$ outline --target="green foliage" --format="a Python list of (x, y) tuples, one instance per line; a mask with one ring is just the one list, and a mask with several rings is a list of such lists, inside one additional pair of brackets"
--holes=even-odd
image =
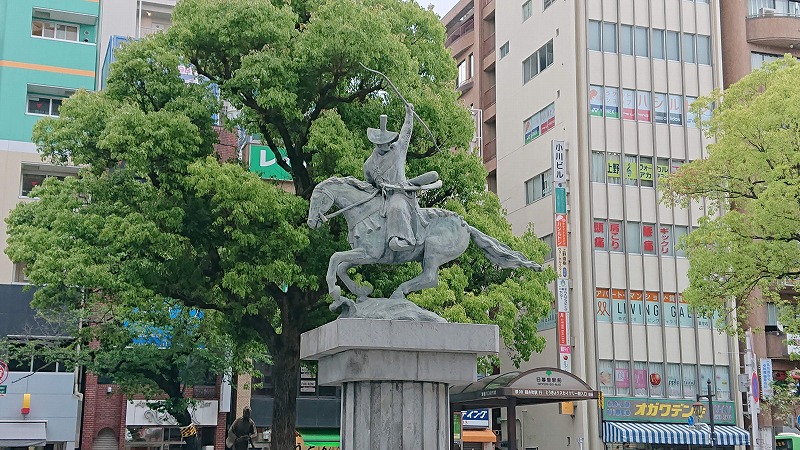
[[(167, 382), (188, 382), (190, 367), (247, 368), (250, 360), (269, 351), (276, 393), (272, 448), (287, 448), (294, 439), (294, 391), (299, 375), (299, 334), (332, 319), (324, 276), (330, 254), (348, 248), (346, 226), (340, 217), (318, 231), (305, 226), (308, 198), (316, 182), (335, 175), (363, 176), (362, 165), (372, 148), (364, 130), (377, 126), (379, 114), (389, 114), (390, 128), (399, 129), (404, 106), (385, 80), (361, 68), (360, 62), (388, 75), (435, 134), (439, 151), (419, 123), (416, 127), (409, 154), (409, 177), (437, 169), (445, 185), (420, 197), (421, 204), (457, 211), (472, 225), (540, 262), (548, 248), (530, 232), (514, 237), (496, 196), (485, 191), (486, 172), (478, 158), (464, 150), (472, 134), (472, 118), (459, 102), (454, 83), (456, 67), (444, 43), (444, 28), (434, 14), (409, 1), (389, 0), (181, 0), (173, 13), (174, 24), (167, 33), (126, 45), (118, 53), (105, 92), (79, 93), (63, 103), (59, 118), (40, 120), (33, 134), (44, 155), (56, 161), (86, 165), (79, 178), (49, 180), (32, 193), (40, 200), (18, 206), (9, 218), (8, 255), (15, 261), (27, 263), (27, 274), (36, 287), (35, 304), (44, 311), (74, 314), (96, 325), (82, 330), (102, 343), (91, 357), (93, 370), (106, 370), (131, 390), (165, 391), (180, 409), (186, 399)], [(528, 269), (498, 270), (472, 245), (460, 259), (442, 268), (440, 287), (412, 295), (411, 299), (453, 321), (496, 324), (516, 363), (544, 347), (535, 325), (549, 311), (552, 295), (546, 285), (556, 278), (551, 269), (540, 275)], [(287, 192), (232, 163), (220, 163), (214, 156), (211, 116), (220, 106), (204, 85), (186, 85), (179, 79), (177, 65), (190, 63), (220, 89), (221, 96), (240, 113), (228, 124), (260, 134), (276, 156), (284, 148), (289, 161), (277, 160), (292, 176), (294, 192)], [(128, 346), (133, 334), (125, 322), (186, 328), (187, 343), (170, 350)], [(420, 271), (419, 264), (356, 269), (353, 277), (373, 284), (376, 295), (386, 295)], [(163, 314), (165, 304), (206, 311), (200, 329)]]
[(774, 381), (770, 382), (772, 389), (772, 395), (768, 398), (764, 398), (764, 403), (769, 406), (774, 418), (781, 420), (787, 425), (795, 424), (797, 416), (795, 412), (800, 404), (800, 396), (798, 396), (798, 381), (789, 376), (785, 381)]
[[(721, 211), (721, 216), (710, 215), (702, 219), (700, 228), (688, 235), (684, 242), (691, 265), (689, 272), (690, 286), (683, 295), (700, 313), (711, 316), (716, 311), (724, 317), (733, 310), (737, 311), (738, 324), (732, 322), (734, 328), (746, 321), (748, 310), (763, 300), (779, 300), (780, 287), (785, 279), (796, 279), (800, 274), (800, 124), (800, 90), (796, 82), (800, 74), (800, 65), (794, 58), (788, 57), (764, 66), (722, 92), (718, 91), (698, 100), (692, 107), (696, 115), (714, 106), (712, 117), (702, 123), (708, 136), (717, 139), (707, 147), (708, 158), (691, 162), (667, 178), (663, 190), (667, 203), (685, 206), (691, 201), (706, 197), (712, 201), (712, 212)], [(795, 313), (788, 313), (786, 324), (791, 333), (800, 329)], [(785, 291), (782, 298), (794, 300), (795, 291)]]

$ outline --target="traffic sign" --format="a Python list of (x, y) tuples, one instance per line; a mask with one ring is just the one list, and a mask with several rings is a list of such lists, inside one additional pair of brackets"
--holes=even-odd
[(758, 403), (760, 397), (759, 382), (758, 378), (757, 373), (753, 373), (751, 382), (752, 388), (752, 395), (755, 403)]
[(6, 395), (7, 391), (7, 386), (5, 385), (0, 385), (0, 397), (4, 397)]
[(687, 420), (688, 425), (693, 426), (695, 423), (695, 418), (692, 414), (692, 416), (689, 416)]
[(1, 383), (5, 382), (8, 377), (8, 367), (4, 361), (0, 360), (0, 383)]

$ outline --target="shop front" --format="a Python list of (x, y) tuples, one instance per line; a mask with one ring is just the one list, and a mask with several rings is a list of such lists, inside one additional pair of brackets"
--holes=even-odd
[(465, 411), (461, 412), (461, 434), (462, 450), (492, 450), (498, 438), (491, 428), (491, 414), (490, 409), (485, 408)]
[[(638, 449), (643, 450), (699, 450), (712, 449), (711, 414), (706, 407), (700, 407), (700, 415), (696, 414), (693, 400), (614, 397), (606, 397), (603, 406), (603, 439), (608, 450)], [(750, 444), (750, 437), (747, 431), (735, 425), (735, 403), (722, 401), (713, 403), (714, 433), (715, 448), (719, 450), (731, 450)]]
[[(450, 388), (450, 396), (451, 412), (471, 410), (475, 408), (506, 408), (507, 423), (517, 423), (516, 410), (517, 406), (538, 405), (599, 399), (600, 392), (591, 388), (587, 383), (573, 374), (556, 368), (546, 367), (533, 369), (523, 372), (513, 372), (485, 377), (475, 382), (463, 385), (455, 385)], [(506, 440), (508, 450), (517, 450), (517, 430), (514, 426), (506, 428)], [(455, 423), (451, 431), (455, 441), (461, 440), (462, 444), (467, 441), (456, 436), (456, 428)], [(470, 446), (477, 450), (482, 450), (491, 446)], [(483, 439), (491, 439), (484, 431), (481, 435)], [(482, 440), (481, 444), (490, 443)]]
[[(156, 411), (150, 408), (145, 400), (132, 400), (127, 402), (125, 442), (125, 450), (166, 450), (184, 448), (185, 442), (175, 419), (170, 415)], [(191, 415), (202, 447), (213, 447), (217, 425), (219, 408), (218, 401), (199, 400)]]

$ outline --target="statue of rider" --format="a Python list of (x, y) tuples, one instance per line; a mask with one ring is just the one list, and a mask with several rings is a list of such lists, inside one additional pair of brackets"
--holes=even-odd
[(416, 192), (427, 187), (439, 179), (438, 174), (433, 170), (410, 180), (406, 178), (405, 167), (408, 148), (412, 133), (414, 112), (412, 104), (406, 104), (406, 115), (400, 133), (387, 131), (387, 115), (380, 115), (380, 129), (371, 128), (367, 130), (368, 139), (375, 144), (374, 150), (363, 166), (366, 181), (382, 191), (385, 201), (383, 214), (386, 219), (388, 246), (394, 252), (411, 250), (418, 244), (415, 230), (419, 207), (417, 201)]

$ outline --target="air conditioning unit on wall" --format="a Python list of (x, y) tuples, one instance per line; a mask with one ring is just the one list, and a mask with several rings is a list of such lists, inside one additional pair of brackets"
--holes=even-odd
[(761, 16), (770, 16), (775, 15), (776, 11), (775, 9), (771, 8), (761, 8), (759, 14)]

